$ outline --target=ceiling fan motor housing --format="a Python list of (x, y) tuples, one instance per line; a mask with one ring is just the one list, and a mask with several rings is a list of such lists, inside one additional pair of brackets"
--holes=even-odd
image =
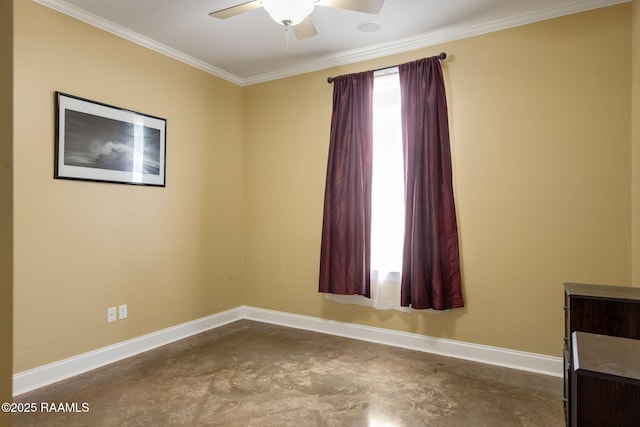
[(296, 25), (303, 21), (314, 9), (314, 0), (262, 0), (262, 6), (267, 11), (274, 21), (282, 25), (287, 27)]

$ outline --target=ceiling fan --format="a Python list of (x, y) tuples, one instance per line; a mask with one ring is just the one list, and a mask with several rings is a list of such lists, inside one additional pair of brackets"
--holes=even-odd
[(325, 7), (363, 12), (373, 14), (378, 14), (383, 4), (384, 0), (254, 0), (250, 1), (246, 1), (238, 5), (219, 10), (209, 13), (210, 16), (221, 19), (226, 19), (262, 7), (267, 11), (274, 21), (287, 28), (293, 28), (295, 34), (297, 39), (303, 39), (317, 35), (317, 31), (309, 16), (316, 5)]

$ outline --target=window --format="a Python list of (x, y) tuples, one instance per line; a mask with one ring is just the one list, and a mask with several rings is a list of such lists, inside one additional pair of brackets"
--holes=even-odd
[(382, 275), (389, 273), (398, 273), (402, 271), (402, 255), (404, 228), (404, 178), (399, 77), (395, 67), (395, 71), (376, 74), (374, 83), (373, 104), (373, 129), (372, 226), (371, 249), (371, 269)]
[(360, 303), (383, 309), (399, 309), (403, 308), (445, 310), (464, 306), (462, 295), (456, 211), (454, 199), (446, 95), (439, 55), (398, 65), (398, 74), (367, 71), (339, 76), (333, 79), (334, 91), (320, 257), (319, 292), (344, 296), (359, 295), (364, 299)]

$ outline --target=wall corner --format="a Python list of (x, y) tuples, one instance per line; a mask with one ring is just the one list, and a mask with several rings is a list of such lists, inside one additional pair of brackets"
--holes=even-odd
[(632, 60), (631, 65), (631, 74), (632, 78), (631, 85), (631, 193), (631, 281), (633, 286), (640, 287), (640, 0), (633, 0), (631, 10), (632, 10), (631, 55)]
[[(13, 71), (13, 0), (0, 2), (0, 94), (0, 161), (0, 402), (12, 402), (13, 334), (13, 221)], [(0, 415), (0, 425), (9, 427), (12, 423), (12, 414), (2, 411)]]

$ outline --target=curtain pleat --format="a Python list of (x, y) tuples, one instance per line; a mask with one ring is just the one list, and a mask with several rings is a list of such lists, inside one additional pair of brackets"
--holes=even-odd
[(457, 225), (453, 192), (450, 145), (446, 97), (441, 65), (437, 56), (399, 65), (402, 109), (403, 142), (405, 169), (405, 201), (406, 207), (403, 264), (401, 283), (401, 305), (418, 309), (433, 309), (440, 310), (463, 307)]
[(372, 179), (372, 120), (373, 110), (372, 105), (374, 73), (369, 71), (334, 78), (333, 103), (325, 194), (321, 249), (319, 292), (343, 295), (362, 295), (370, 298), (371, 183)]

